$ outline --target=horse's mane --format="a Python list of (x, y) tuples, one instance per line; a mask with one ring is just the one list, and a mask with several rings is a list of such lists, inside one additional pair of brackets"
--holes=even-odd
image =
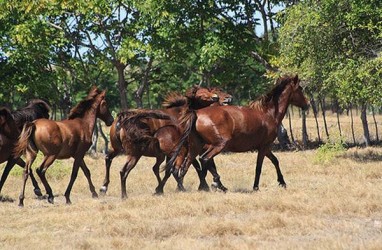
[(82, 118), (85, 114), (93, 105), (97, 100), (97, 97), (103, 92), (96, 87), (94, 85), (89, 92), (86, 98), (78, 103), (74, 108), (72, 108), (68, 116), (68, 119)]
[(172, 92), (168, 94), (162, 104), (163, 107), (167, 109), (174, 107), (180, 107), (186, 105), (188, 102), (187, 98), (179, 93), (177, 92)]
[(72, 108), (68, 116), (68, 119), (82, 118), (86, 112), (92, 106), (96, 99), (97, 98), (90, 98), (92, 99), (87, 99), (83, 100), (77, 104), (74, 108)]
[(24, 123), (33, 121), (34, 120), (40, 118), (49, 118), (50, 107), (45, 101), (38, 99), (32, 99), (28, 104), (26, 107), (16, 110), (11, 112), (13, 118), (17, 126), (20, 128), (22, 127)]
[(288, 76), (284, 76), (277, 79), (276, 84), (268, 93), (261, 96), (255, 100), (250, 102), (247, 107), (254, 109), (258, 109), (260, 110), (266, 106), (269, 102), (274, 101), (272, 102), (277, 102), (281, 94), (284, 90), (287, 85), (291, 82), (292, 77)]

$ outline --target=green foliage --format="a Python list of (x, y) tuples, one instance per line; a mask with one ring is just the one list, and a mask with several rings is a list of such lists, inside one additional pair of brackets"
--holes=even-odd
[(345, 138), (337, 137), (335, 138), (330, 138), (329, 141), (319, 147), (317, 150), (314, 160), (315, 163), (320, 165), (325, 164), (329, 164), (339, 156), (343, 154), (346, 150)]
[(339, 1), (329, 0), (322, 1), (304, 1), (288, 9), (282, 19), (282, 26), (280, 30), (280, 56), (277, 61), (281, 69), (285, 72), (298, 72), (300, 76), (310, 83), (311, 91), (320, 95), (331, 95), (345, 105), (351, 102), (360, 104), (365, 103), (374, 104), (380, 101), (381, 95), (374, 90), (382, 88), (380, 73), (382, 21), (381, 20), (382, 6), (379, 1), (371, 0), (360, 1), (354, 0), (343, 0)]

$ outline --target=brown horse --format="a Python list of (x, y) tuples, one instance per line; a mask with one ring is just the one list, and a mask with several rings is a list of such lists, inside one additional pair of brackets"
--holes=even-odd
[(70, 193), (78, 172), (80, 166), (88, 181), (90, 190), (94, 198), (98, 196), (92, 183), (90, 173), (83, 159), (92, 142), (92, 135), (97, 117), (105, 122), (107, 126), (110, 126), (114, 120), (109, 111), (105, 97), (106, 91), (101, 91), (94, 86), (90, 91), (87, 98), (76, 105), (71, 111), (67, 120), (55, 121), (44, 119), (39, 119), (31, 123), (26, 124), (24, 127), (17, 145), (15, 149), (15, 154), (20, 156), (23, 152), (26, 157), (26, 165), (23, 176), (23, 185), (19, 200), (19, 206), (23, 206), (26, 180), (39, 150), (44, 154), (44, 158), (37, 172), (45, 188), (48, 195), (48, 202), (53, 203), (54, 197), (50, 186), (46, 179), (45, 175), (46, 171), (56, 159), (67, 159), (73, 156), (74, 160), (71, 178), (65, 193), (66, 203), (70, 205)]
[[(295, 105), (303, 109), (308, 109), (308, 102), (304, 96), (300, 86), (297, 74), (295, 77), (285, 77), (279, 78), (276, 86), (267, 94), (257, 100), (250, 103), (248, 107), (228, 106), (209, 107), (195, 111), (191, 110), (186, 113), (182, 118), (185, 125), (185, 131), (195, 131), (192, 133), (184, 134), (182, 138), (189, 138), (188, 136), (194, 134), (194, 137), (199, 138), (199, 143), (203, 146), (192, 147), (188, 152), (187, 159), (180, 170), (180, 176), (182, 176), (186, 173), (189, 166), (192, 161), (198, 154), (202, 153), (200, 158), (201, 162), (209, 163), (216, 155), (223, 151), (238, 152), (243, 152), (257, 150), (258, 154), (256, 168), (256, 174), (253, 189), (258, 190), (263, 160), (265, 156), (270, 159), (276, 168), (279, 184), (283, 187), (287, 187), (279, 167), (279, 163), (276, 157), (271, 151), (271, 145), (277, 136), (277, 129), (285, 115), (287, 108), (290, 104)], [(178, 158), (185, 159), (185, 154), (180, 154), (176, 157), (173, 156), (166, 168), (172, 167), (172, 161)], [(182, 140), (178, 146), (178, 150), (181, 144), (186, 140)], [(194, 149), (204, 148), (202, 152)], [(175, 168), (175, 172), (179, 170)]]
[[(126, 198), (126, 179), (129, 173), (135, 166), (141, 156), (156, 157), (156, 164), (152, 167), (159, 184), (161, 180), (159, 173), (160, 164), (165, 160), (166, 155), (170, 154), (178, 139), (180, 132), (177, 127), (177, 117), (179, 117), (181, 112), (189, 106), (196, 109), (210, 105), (218, 101), (218, 96), (209, 89), (194, 86), (186, 92), (185, 96), (175, 93), (170, 93), (167, 97), (163, 105), (166, 108), (162, 110), (154, 110), (148, 112), (155, 112), (159, 114), (166, 114), (170, 115), (171, 119), (145, 119), (144, 123), (139, 119), (146, 118), (142, 116), (138, 119), (131, 119), (131, 116), (134, 116), (134, 112), (130, 111), (120, 113), (111, 128), (110, 133), (111, 143), (113, 148), (106, 158), (106, 174), (104, 183), (101, 188), (101, 192), (106, 193), (108, 185), (110, 181), (109, 176), (111, 161), (118, 153), (123, 151), (127, 152), (127, 161), (121, 171), (122, 198)], [(145, 135), (144, 138), (147, 138), (151, 136), (151, 140), (141, 140), (135, 136), (137, 134)], [(120, 129), (121, 120), (128, 120), (123, 129)], [(230, 95), (225, 95), (223, 102), (232, 99)], [(137, 143), (130, 138), (136, 137)], [(141, 145), (138, 148), (136, 144)]]
[[(39, 99), (34, 99), (29, 102), (28, 106), (14, 111), (11, 111), (6, 108), (1, 108), (0, 111), (0, 163), (7, 161), (7, 163), (4, 169), (0, 182), (0, 193), (5, 182), (12, 168), (16, 164), (24, 168), (26, 163), (20, 158), (14, 157), (12, 153), (14, 148), (14, 145), (17, 141), (17, 139), (23, 126), (26, 122), (30, 122), (36, 119), (41, 118), (49, 118), (49, 113), (50, 109), (49, 105), (45, 102)], [(31, 171), (30, 175), (34, 187), (34, 191), (37, 196), (42, 196), (41, 191)]]

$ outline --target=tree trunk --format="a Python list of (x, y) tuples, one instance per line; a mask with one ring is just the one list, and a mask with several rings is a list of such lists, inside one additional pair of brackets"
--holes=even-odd
[(109, 141), (107, 137), (104, 133), (102, 129), (101, 123), (99, 121), (98, 123), (99, 131), (105, 143), (104, 153), (107, 154), (108, 152), (108, 147)]
[(367, 108), (366, 104), (362, 104), (361, 107), (361, 118), (363, 129), (364, 141), (367, 147), (368, 146), (369, 146), (371, 142), (367, 119)]
[(351, 129), (352, 137), (354, 145), (356, 145), (355, 134), (354, 129), (354, 125), (353, 114), (352, 105), (350, 105), (350, 111), (351, 125)]
[(302, 111), (302, 133), (303, 147), (304, 149), (307, 148), (308, 144), (308, 137), (306, 123), (306, 112), (304, 111)]
[(312, 93), (307, 94), (310, 96), (310, 102), (313, 112), (316, 125), (317, 134), (318, 138), (318, 142), (321, 143), (321, 138), (320, 133), (318, 120), (317, 118), (318, 112), (315, 100), (312, 94)]
[(340, 119), (338, 109), (336, 113), (337, 118), (337, 122), (340, 135), (342, 138), (342, 132), (340, 123)]
[(325, 99), (323, 98), (319, 101), (321, 101), (322, 117), (323, 115), (324, 126), (327, 139), (329, 139), (329, 135), (326, 119), (326, 110)]
[(378, 127), (377, 122), (375, 116), (375, 111), (373, 106), (372, 108), (372, 115), (375, 127), (376, 139), (377, 142), (379, 142), (379, 138)]
[(95, 124), (92, 136), (92, 144), (89, 150), (90, 154), (95, 155), (97, 151), (97, 147), (98, 135), (98, 127), (96, 122)]
[(124, 71), (126, 67), (127, 66), (121, 63), (116, 63), (116, 67), (118, 75), (118, 88), (120, 95), (121, 109), (124, 110), (128, 108), (127, 96), (126, 93), (127, 85), (124, 73)]
[(138, 108), (143, 108), (143, 104), (142, 100), (144, 91), (148, 88), (149, 82), (149, 74), (151, 70), (153, 61), (153, 58), (151, 57), (148, 62), (145, 70), (144, 71), (143, 77), (140, 85), (135, 93), (134, 98), (136, 102)]
[(288, 136), (287, 131), (282, 124), (278, 127), (278, 130), (277, 135), (280, 146), (282, 150), (287, 150), (291, 148), (291, 146), (292, 146)]
[(288, 110), (288, 114), (289, 126), (291, 139), (294, 144), (295, 144), (295, 141), (292, 128), (292, 120), (291, 115), (292, 117), (292, 112), (290, 112), (289, 108)]

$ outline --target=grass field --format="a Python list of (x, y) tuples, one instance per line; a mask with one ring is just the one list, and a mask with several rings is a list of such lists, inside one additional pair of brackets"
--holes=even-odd
[[(153, 196), (156, 181), (151, 169), (153, 159), (143, 158), (128, 178), (128, 199), (123, 202), (120, 198), (119, 170), (124, 162), (124, 156), (117, 157), (113, 163), (110, 188), (107, 195), (92, 200), (84, 175), (80, 172), (72, 192), (72, 205), (66, 205), (63, 197), (70, 175), (72, 160), (57, 161), (48, 172), (48, 178), (56, 196), (54, 205), (48, 204), (46, 200), (39, 200), (34, 197), (30, 180), (28, 182), (24, 209), (17, 207), (17, 199), (21, 186), (21, 171), (14, 169), (2, 191), (5, 199), (15, 198), (14, 202), (0, 202), (1, 225), (0, 230), (0, 249), (270, 249), (382, 249), (382, 148), (353, 149), (336, 153), (334, 157), (326, 159), (322, 157), (320, 150), (292, 152), (276, 152), (281, 164), (281, 168), (288, 186), (286, 190), (279, 188), (274, 168), (269, 161), (265, 159), (259, 192), (251, 192), (254, 178), (254, 164), (257, 153), (229, 154), (216, 156), (216, 162), (223, 182), (230, 192), (197, 192), (198, 182), (195, 171), (191, 168), (185, 179), (186, 193), (175, 192), (175, 181), (170, 179), (163, 196)], [(91, 158), (87, 156), (85, 160), (91, 170), (94, 183), (99, 188), (103, 180), (104, 166), (103, 155), (96, 158)]]

